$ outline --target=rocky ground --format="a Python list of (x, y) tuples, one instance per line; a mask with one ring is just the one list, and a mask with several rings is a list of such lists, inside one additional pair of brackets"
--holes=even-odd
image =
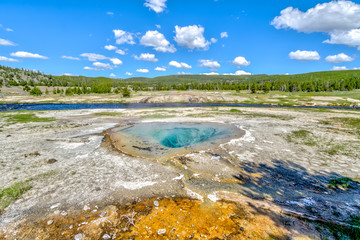
[[(39, 96), (31, 96), (28, 92), (24, 92), (21, 87), (4, 87), (0, 88), (0, 103), (12, 103), (16, 102), (23, 103), (47, 103), (51, 102), (58, 103), (101, 103), (112, 102), (135, 103), (237, 103), (260, 104), (292, 105), (311, 106), (360, 106), (360, 90), (355, 90), (348, 92), (325, 92), (319, 93), (315, 92), (311, 93), (295, 92), (285, 93), (287, 92), (274, 92), (264, 93), (260, 91), (249, 96), (248, 91), (244, 90), (239, 92), (233, 91), (200, 91), (196, 90), (182, 91), (146, 91), (132, 92), (130, 97), (125, 98), (120, 94), (94, 94), (66, 96), (59, 94), (52, 94), (52, 87), (39, 86), (44, 94), (47, 89), (50, 93)], [(59, 88), (65, 90), (65, 86)]]
[[(347, 233), (351, 237), (358, 236), (360, 209), (360, 164), (360, 116), (359, 111), (331, 110), (229, 108), (145, 109), (42, 111), (34, 114), (44, 121), (26, 121), (14, 116), (30, 113), (0, 113), (0, 185), (4, 190), (20, 182), (30, 186), (10, 204), (3, 205), (0, 220), (0, 238), (13, 239), (106, 239), (189, 239), (334, 239)], [(216, 122), (235, 125), (246, 133), (240, 138), (230, 140), (210, 149), (200, 149), (191, 153), (162, 160), (147, 159), (140, 156), (129, 156), (115, 149), (106, 137), (107, 129), (134, 124), (141, 122)]]

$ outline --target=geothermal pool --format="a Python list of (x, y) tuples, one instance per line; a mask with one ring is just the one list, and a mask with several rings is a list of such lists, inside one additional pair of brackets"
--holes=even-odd
[(177, 122), (173, 123), (155, 122), (147, 122), (145, 123), (140, 123), (126, 128), (122, 127), (111, 129), (109, 132), (110, 139), (114, 146), (121, 151), (131, 155), (160, 159), (165, 159), (172, 156), (185, 154), (193, 151), (204, 150), (211, 148), (218, 147), (219, 144), (229, 141), (231, 139), (241, 137), (245, 132), (232, 124), (208, 123), (181, 123)]

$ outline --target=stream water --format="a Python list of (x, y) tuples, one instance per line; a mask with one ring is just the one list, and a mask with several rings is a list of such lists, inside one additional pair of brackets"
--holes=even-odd
[(228, 103), (8, 103), (4, 104), (0, 104), (0, 111), (18, 111), (25, 110), (29, 111), (50, 110), (63, 110), (86, 109), (126, 109), (149, 108), (156, 108), (179, 107), (219, 107), (223, 106), (234, 107), (255, 107), (268, 108), (272, 107), (287, 108), (313, 108), (320, 109), (318, 108), (327, 109), (360, 109), (360, 107), (333, 106), (287, 106), (281, 105), (259, 104), (250, 104)]

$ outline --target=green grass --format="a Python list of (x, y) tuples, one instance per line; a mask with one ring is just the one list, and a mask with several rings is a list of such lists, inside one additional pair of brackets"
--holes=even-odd
[(342, 123), (341, 124), (346, 126), (347, 127), (355, 128), (356, 129), (360, 129), (360, 118), (332, 118), (330, 119), (338, 123)]
[(94, 115), (99, 116), (120, 116), (124, 114), (120, 112), (97, 112), (99, 113), (94, 113)]
[(332, 188), (337, 188), (341, 187), (345, 189), (353, 188), (353, 184), (356, 183), (350, 178), (345, 177), (341, 178), (331, 179), (329, 183), (329, 187)]
[(316, 146), (317, 144), (316, 140), (313, 137), (311, 132), (306, 130), (297, 130), (292, 132), (286, 136), (286, 138), (289, 142), (293, 142), (297, 144), (302, 143), (308, 146)]
[(256, 113), (245, 113), (244, 115), (250, 116), (253, 117), (265, 117), (278, 119), (283, 120), (290, 120), (294, 119), (294, 117), (288, 116), (276, 115), (272, 114)]
[(31, 189), (31, 186), (26, 182), (19, 182), (15, 183), (9, 187), (1, 190), (0, 193), (0, 211), (4, 210), (7, 206), (8, 206), (14, 201), (21, 197), (24, 193), (30, 189)]
[(148, 115), (145, 115), (139, 116), (143, 119), (156, 119), (171, 118), (176, 117), (176, 115), (172, 115), (156, 114), (152, 114)]
[(18, 113), (16, 114), (4, 115), (1, 117), (5, 117), (8, 122), (13, 123), (21, 123), (38, 122), (50, 122), (55, 121), (55, 118), (50, 117), (44, 118), (38, 117), (33, 113)]

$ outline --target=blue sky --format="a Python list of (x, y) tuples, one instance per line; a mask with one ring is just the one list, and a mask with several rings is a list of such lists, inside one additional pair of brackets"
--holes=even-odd
[(352, 69), (360, 67), (358, 56), (360, 45), (360, 1), (311, 1), (277, 0), (273, 1), (213, 0), (116, 0), (112, 1), (74, 0), (51, 1), (45, 0), (22, 1), (18, 0), (1, 0), (0, 5), (0, 64), (13, 67), (39, 70), (46, 73), (57, 75), (64, 74), (126, 78), (133, 76), (151, 77), (164, 75), (189, 73), (194, 74), (289, 74), (336, 69)]

